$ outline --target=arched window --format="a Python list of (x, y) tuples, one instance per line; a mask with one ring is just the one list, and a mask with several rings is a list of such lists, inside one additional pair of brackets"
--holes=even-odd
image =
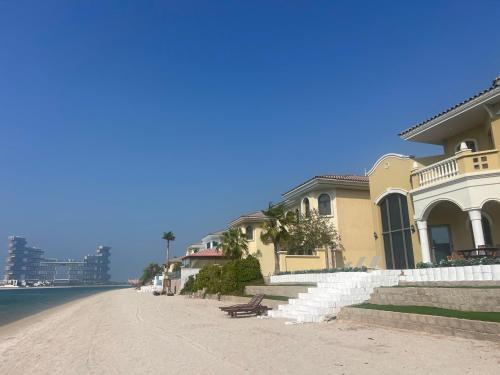
[(327, 194), (321, 194), (318, 198), (318, 210), (320, 215), (331, 215), (331, 200), (329, 195)]
[(309, 217), (310, 215), (310, 205), (309, 200), (308, 198), (304, 198), (303, 203), (304, 207), (304, 211), (305, 217)]
[(254, 239), (254, 235), (253, 226), (249, 225), (245, 228), (246, 239), (248, 240), (252, 240)]
[(393, 193), (386, 196), (379, 204), (381, 213), (382, 225), (382, 231), (386, 264), (387, 269), (405, 269), (414, 268), (414, 259), (407, 202), (406, 196), (398, 193)]
[(460, 151), (461, 143), (465, 143), (466, 144), (468, 149), (469, 149), (473, 152), (477, 152), (478, 150), (477, 140), (472, 138), (470, 139), (465, 139), (461, 141), (457, 144), (455, 148), (455, 152), (456, 152)]

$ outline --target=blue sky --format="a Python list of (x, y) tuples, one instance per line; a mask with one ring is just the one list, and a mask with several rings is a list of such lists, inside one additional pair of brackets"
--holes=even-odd
[(261, 1), (0, 1), (0, 248), (5, 255), (8, 234), (25, 235), (31, 244), (44, 248), (48, 256), (80, 258), (102, 244), (112, 245), (112, 278), (122, 280), (139, 274), (145, 263), (164, 259), (163, 231), (172, 230), (177, 234), (173, 253), (181, 254), (187, 244), (198, 241), (205, 233), (224, 228), (229, 221), (243, 213), (264, 208), (269, 201), (278, 201), (282, 192), (318, 173), (363, 173), (385, 152), (421, 155), (440, 152), (436, 147), (402, 142), (396, 133), (489, 86), (500, 71), (499, 1), (462, 2), (458, 1), (409, 2)]

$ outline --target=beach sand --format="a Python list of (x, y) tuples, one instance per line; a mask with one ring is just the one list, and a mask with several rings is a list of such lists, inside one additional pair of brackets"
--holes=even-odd
[(500, 367), (500, 347), (494, 343), (399, 331), (340, 322), (318, 324), (288, 325), (282, 319), (260, 319), (255, 317), (232, 319), (221, 313), (217, 307), (224, 303), (211, 300), (195, 300), (182, 297), (156, 297), (129, 289), (123, 289), (96, 294), (52, 309), (0, 328), (0, 374), (207, 374), (273, 373), (285, 374), (498, 374)]

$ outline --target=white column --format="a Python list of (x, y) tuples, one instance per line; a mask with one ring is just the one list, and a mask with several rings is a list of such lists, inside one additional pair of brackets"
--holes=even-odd
[(429, 238), (428, 239), (427, 221), (425, 220), (420, 220), (422, 221), (417, 221), (417, 225), (419, 233), (420, 242), (422, 255), (422, 262), (426, 263), (430, 263), (431, 261), (430, 253)]
[(481, 210), (477, 209), (473, 210), (468, 211), (469, 217), (470, 219), (473, 232), (475, 244), (475, 247), (478, 248), (485, 245), (484, 235), (483, 231), (482, 222), (482, 217)]

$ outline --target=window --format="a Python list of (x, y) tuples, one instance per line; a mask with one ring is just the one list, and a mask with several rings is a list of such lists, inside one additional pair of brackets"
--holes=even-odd
[(329, 195), (327, 194), (321, 194), (318, 198), (318, 210), (320, 215), (331, 215), (331, 200)]
[(245, 228), (246, 239), (249, 240), (249, 241), (254, 239), (253, 227), (250, 225)]
[(403, 269), (414, 268), (414, 259), (412, 246), (410, 225), (407, 202), (406, 196), (398, 193), (393, 193), (384, 198), (380, 204), (382, 224), (382, 231), (387, 269)]
[(476, 152), (478, 151), (477, 142), (475, 139), (464, 139), (456, 145), (455, 149), (455, 153), (456, 152), (460, 151), (461, 143), (464, 142), (467, 146), (467, 148), (472, 150), (472, 152)]
[(304, 208), (305, 217), (309, 217), (310, 215), (310, 205), (309, 200), (308, 198), (304, 198), (303, 202)]

